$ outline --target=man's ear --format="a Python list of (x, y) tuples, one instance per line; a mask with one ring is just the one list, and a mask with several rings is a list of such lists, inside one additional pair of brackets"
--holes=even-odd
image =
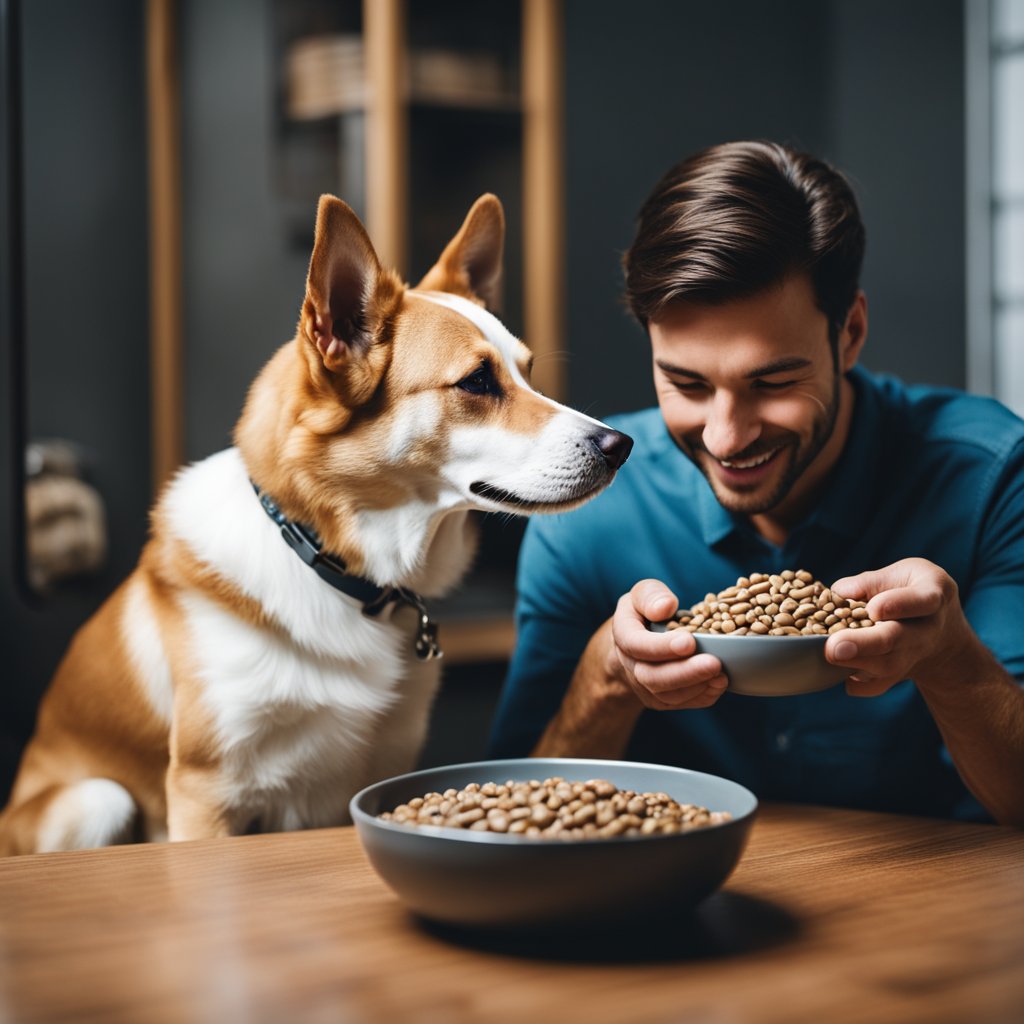
[(367, 232), (350, 206), (333, 196), (322, 196), (316, 208), (316, 230), (299, 325), (302, 333), (315, 350), (325, 369), (335, 377), (334, 384), (354, 400), (373, 383), (373, 367), (367, 365), (367, 357), (386, 317), (396, 305), (401, 293), (401, 285), (396, 274), (382, 269)]
[(866, 293), (859, 289), (847, 314), (846, 320), (839, 335), (838, 352), (840, 371), (844, 373), (850, 370), (856, 364), (867, 337), (868, 327), (868, 314)]
[(437, 262), (416, 287), (422, 290), (448, 292), (479, 300), (490, 310), (496, 310), (500, 305), (505, 222), (502, 204), (495, 195), (488, 193), (478, 198), (471, 208), (458, 232), (446, 247)]

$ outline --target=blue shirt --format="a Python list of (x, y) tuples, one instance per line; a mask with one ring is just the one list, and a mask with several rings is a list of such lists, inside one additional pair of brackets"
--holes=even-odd
[[(982, 640), (1019, 681), (1024, 672), (1024, 423), (997, 402), (956, 391), (911, 386), (855, 368), (849, 375), (857, 393), (849, 438), (815, 508), (779, 548), (759, 537), (747, 520), (721, 507), (702, 474), (675, 445), (657, 408), (612, 418), (611, 422), (636, 440), (632, 455), (609, 490), (575, 512), (532, 519), (525, 535), (518, 568), (517, 644), (495, 720), (490, 753), (497, 757), (527, 755), (558, 708), (582, 651), (595, 630), (613, 613), (617, 599), (643, 577), (661, 579), (686, 607), (752, 573), (804, 568), (826, 583), (914, 555), (932, 560), (956, 581), (968, 620)], [(628, 758), (677, 765), (733, 778), (765, 799), (816, 803), (975, 820), (990, 820), (959, 778), (935, 724), (914, 684), (908, 679), (877, 698), (849, 698), (843, 685), (809, 695), (765, 699), (725, 693), (711, 709), (642, 713), (626, 754)]]

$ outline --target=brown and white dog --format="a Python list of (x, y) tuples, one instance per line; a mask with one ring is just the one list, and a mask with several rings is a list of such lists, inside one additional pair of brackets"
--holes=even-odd
[[(321, 198), (306, 291), (296, 337), (277, 352), (254, 381), (230, 448), (182, 470), (161, 495), (138, 567), (76, 635), (47, 693), (0, 825), (0, 854), (87, 848), (135, 840), (180, 840), (343, 824), (351, 795), (374, 780), (411, 770), (422, 746), (440, 669), (430, 655), (431, 636), (416, 595), (440, 596), (461, 580), (476, 550), (472, 508), (521, 514), (569, 510), (608, 485), (630, 450), (632, 440), (535, 392), (529, 384), (530, 352), (488, 311), (500, 283), (504, 222), (500, 201), (487, 194), (478, 200), (434, 267), (414, 290), (382, 266), (353, 210), (333, 196)], [(335, 587), (353, 582), (356, 598)]]

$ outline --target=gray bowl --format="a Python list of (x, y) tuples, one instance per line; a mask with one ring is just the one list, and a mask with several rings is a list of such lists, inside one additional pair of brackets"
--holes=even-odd
[[(693, 633), (698, 651), (712, 654), (719, 659), (728, 678), (730, 692), (753, 696), (782, 696), (811, 693), (829, 688), (841, 682), (847, 673), (826, 660), (824, 651), (827, 635), (816, 634), (793, 636), (734, 635)], [(665, 623), (650, 623), (651, 631), (666, 632)]]
[[(754, 794), (736, 783), (712, 775), (660, 765), (603, 760), (526, 758), (469, 763), (429, 769), (385, 780), (362, 790), (351, 799), (350, 812), (369, 861), (384, 881), (411, 910), (427, 918), (456, 926), (504, 929), (622, 923), (687, 911), (721, 885), (736, 865), (744, 849), (758, 804)], [(437, 827), (407, 826), (380, 820), (376, 815), (418, 795), (476, 783), (541, 780), (553, 775), (577, 782), (600, 777), (625, 790), (666, 793), (676, 800), (731, 813), (732, 821), (676, 834), (581, 840), (542, 839)]]

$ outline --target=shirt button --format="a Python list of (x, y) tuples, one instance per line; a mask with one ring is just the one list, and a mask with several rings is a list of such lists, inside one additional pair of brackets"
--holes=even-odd
[(789, 749), (791, 742), (791, 735), (787, 732), (779, 732), (775, 738), (775, 744), (778, 751), (783, 752)]

